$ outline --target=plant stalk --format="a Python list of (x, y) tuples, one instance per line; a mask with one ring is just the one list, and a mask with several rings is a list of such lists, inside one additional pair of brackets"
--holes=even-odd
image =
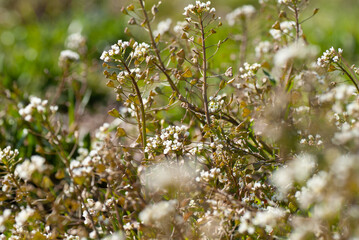
[(145, 153), (145, 149), (147, 144), (146, 133), (146, 122), (145, 111), (143, 102), (142, 98), (141, 93), (138, 86), (136, 81), (132, 75), (130, 70), (126, 63), (122, 60), (121, 61), (122, 63), (129, 75), (133, 86), (135, 90), (137, 96), (139, 100), (141, 113), (142, 123), (141, 129), (139, 129), (142, 136), (143, 152), (144, 150), (145, 157), (147, 160), (147, 154)]
[(211, 123), (210, 118), (208, 107), (207, 88), (207, 62), (206, 53), (205, 34), (204, 30), (203, 21), (201, 17), (200, 20), (200, 28), (201, 32), (202, 48), (202, 58), (203, 56), (202, 63), (203, 78), (202, 95), (203, 99), (205, 116), (207, 125), (210, 126)]

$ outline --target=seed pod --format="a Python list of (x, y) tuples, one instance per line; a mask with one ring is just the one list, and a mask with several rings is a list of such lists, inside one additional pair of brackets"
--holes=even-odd
[(230, 67), (226, 70), (225, 75), (227, 77), (233, 77), (233, 71), (232, 67)]
[(152, 14), (155, 16), (157, 14), (158, 10), (158, 8), (154, 5), (151, 10)]
[(134, 17), (133, 17), (129, 19), (128, 24), (131, 25), (135, 25), (136, 23), (136, 21)]

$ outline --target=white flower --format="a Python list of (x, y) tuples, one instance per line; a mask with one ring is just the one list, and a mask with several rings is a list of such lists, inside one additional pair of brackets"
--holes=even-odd
[(103, 237), (102, 240), (124, 240), (126, 239), (123, 233), (121, 232), (116, 232), (112, 234), (108, 236), (107, 235), (104, 239)]
[(177, 35), (182, 35), (184, 33), (183, 29), (185, 29), (189, 26), (188, 22), (184, 21), (178, 21), (176, 25), (175, 25), (173, 29), (175, 33), (179, 34)]
[(80, 58), (79, 54), (71, 50), (62, 50), (59, 57), (59, 66), (65, 66), (66, 63), (76, 61), (80, 59)]
[(288, 4), (293, 1), (291, 0), (278, 0), (278, 3), (281, 4)]
[(255, 47), (256, 57), (261, 57), (263, 54), (268, 53), (272, 50), (272, 44), (268, 41), (265, 41), (261, 42)]
[(83, 36), (82, 36), (80, 32), (75, 32), (77, 33), (73, 33), (68, 36), (65, 43), (66, 48), (74, 50), (78, 50), (80, 47), (84, 46), (85, 42), (86, 42), (86, 38)]
[(243, 18), (250, 18), (254, 15), (256, 11), (254, 7), (251, 5), (245, 5), (241, 7), (236, 9), (232, 12), (228, 14), (227, 14), (226, 18), (227, 20), (229, 25), (232, 26), (235, 24), (236, 20)]
[(272, 228), (275, 227), (277, 223), (277, 221), (285, 217), (286, 216), (286, 212), (282, 209), (269, 206), (263, 211), (257, 212), (255, 217), (254, 217), (252, 221), (254, 225), (258, 225), (264, 227), (265, 227), (269, 226), (268, 230), (274, 229)]
[(0, 231), (3, 232), (4, 232), (6, 228), (5, 223), (9, 218), (11, 214), (12, 210), (11, 212), (11, 209), (6, 209), (2, 212), (4, 213), (0, 216)]
[(252, 65), (246, 62), (245, 62), (242, 67), (239, 68), (240, 78), (241, 78), (247, 81), (248, 80), (253, 79), (256, 75), (257, 71), (261, 68), (261, 65), (257, 63), (252, 64)]
[(170, 18), (167, 18), (166, 20), (159, 22), (157, 26), (157, 30), (154, 31), (154, 35), (156, 36), (158, 35), (162, 35), (167, 32), (169, 31), (172, 21)]
[(215, 9), (210, 7), (211, 3), (210, 1), (205, 2), (197, 1), (196, 1), (195, 5), (191, 4), (184, 8), (184, 12), (183, 15), (188, 16), (189, 16), (190, 13), (196, 14), (197, 13), (207, 12), (214, 13), (215, 11)]
[(8, 161), (13, 159), (18, 156), (19, 152), (17, 149), (11, 150), (13, 149), (9, 146), (7, 146), (7, 147), (1, 150), (0, 148), (0, 160), (5, 159)]
[(280, 168), (274, 172), (271, 179), (273, 183), (277, 186), (280, 192), (285, 193), (288, 191), (294, 181), (301, 182), (307, 179), (314, 170), (316, 166), (316, 160), (315, 156), (308, 154), (301, 154), (297, 156), (296, 155), (295, 159), (290, 162), (287, 166)]
[(322, 171), (317, 174), (307, 181), (307, 185), (301, 189), (301, 191), (296, 193), (296, 197), (302, 208), (306, 208), (310, 206), (315, 200), (319, 201), (321, 200), (321, 196), (320, 195), (327, 185), (328, 181), (328, 177), (329, 177), (327, 172)]
[(194, 168), (186, 164), (180, 164), (176, 163), (166, 162), (152, 166), (146, 169), (141, 174), (141, 181), (150, 191), (154, 192), (160, 190), (166, 190), (174, 188), (177, 189), (185, 189), (187, 190), (193, 187), (194, 182), (196, 173)]
[(58, 106), (50, 106), (50, 110), (52, 113), (56, 113), (58, 110)]
[(153, 156), (157, 154), (161, 151), (163, 151), (163, 154), (168, 154), (174, 152), (183, 154), (185, 149), (184, 149), (186, 141), (189, 135), (186, 130), (187, 128), (184, 126), (178, 127), (180, 126), (170, 126), (165, 129), (162, 129), (161, 135), (157, 135), (148, 139), (147, 145), (145, 149), (145, 152), (151, 153), (152, 157)]
[(24, 208), (16, 215), (15, 220), (17, 226), (20, 227), (24, 225), (27, 222), (28, 218), (32, 216), (35, 212), (35, 210), (28, 206), (25, 208)]
[(40, 98), (32, 96), (29, 97), (30, 103), (25, 107), (19, 107), (19, 114), (23, 117), (25, 121), (32, 121), (33, 117), (33, 114), (36, 112), (43, 114), (46, 110), (46, 109), (48, 102), (47, 100), (41, 100)]
[(100, 58), (102, 60), (105, 62), (110, 62), (111, 60), (118, 61), (120, 60), (114, 58), (114, 56), (119, 55), (128, 47), (129, 47), (130, 43), (127, 41), (118, 40), (117, 44), (114, 44), (112, 45), (110, 50), (108, 51), (103, 51), (103, 52)]
[(222, 109), (223, 105), (224, 107), (225, 100), (224, 100), (226, 96), (225, 94), (217, 96), (215, 98), (211, 97), (208, 99), (210, 100), (208, 104), (209, 111), (212, 112), (216, 112), (221, 109)]
[(30, 157), (31, 161), (27, 159), (20, 164), (17, 165), (15, 169), (15, 175), (16, 175), (24, 180), (30, 180), (33, 173), (36, 171), (41, 173), (47, 169), (47, 165), (45, 164), (45, 160), (43, 157), (35, 155), (35, 156)]
[(280, 30), (278, 29), (270, 29), (269, 33), (270, 33), (275, 40), (280, 40), (281, 37), (287, 35), (292, 36), (292, 30), (295, 29), (296, 23), (293, 21), (284, 21), (280, 23)]
[(169, 201), (163, 201), (147, 206), (144, 210), (140, 212), (139, 217), (143, 224), (148, 225), (153, 225), (159, 227), (160, 227), (167, 224), (171, 222), (171, 218), (175, 217), (176, 212), (176, 208), (178, 204), (177, 200), (171, 200)]
[(294, 43), (290, 45), (279, 50), (276, 54), (274, 58), (274, 62), (277, 67), (284, 67), (286, 63), (290, 60), (295, 58), (300, 59), (305, 59), (312, 56), (316, 55), (318, 49), (314, 46), (307, 46), (303, 43), (305, 42), (301, 42)]
[(148, 53), (150, 47), (151, 46), (146, 43), (139, 43), (135, 42), (133, 46), (134, 50), (135, 51), (132, 51), (130, 55), (132, 58), (136, 58), (140, 60), (142, 60)]
[(321, 67), (325, 67), (332, 62), (338, 62), (343, 52), (343, 49), (339, 48), (337, 53), (334, 48), (335, 47), (331, 47), (328, 51), (327, 49), (319, 59), (318, 57), (317, 64), (317, 65)]

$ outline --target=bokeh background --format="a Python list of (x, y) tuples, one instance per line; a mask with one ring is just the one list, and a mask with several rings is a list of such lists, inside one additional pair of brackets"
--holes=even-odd
[[(61, 69), (58, 65), (58, 56), (63, 49), (65, 40), (71, 32), (80, 31), (87, 39), (88, 48), (86, 62), (88, 69), (87, 81), (92, 91), (91, 98), (101, 102), (107, 95), (101, 64), (98, 59), (104, 49), (118, 39), (125, 38), (123, 31), (127, 23), (128, 18), (121, 13), (121, 6), (128, 4), (131, 1), (116, 0), (0, 0), (0, 81), (6, 86), (10, 86), (15, 83), (22, 89), (32, 94), (44, 95), (44, 89), (56, 88), (61, 74)], [(356, 24), (359, 11), (359, 0), (312, 0), (302, 16), (310, 16), (314, 8), (320, 8), (319, 13), (313, 18), (303, 24), (304, 31), (309, 42), (318, 45), (322, 51), (332, 46), (343, 48), (345, 57), (352, 63), (358, 63), (359, 29)], [(161, 11), (158, 16), (158, 20), (170, 17), (182, 21), (182, 8), (192, 1), (184, 0), (162, 0)], [(244, 4), (251, 4), (258, 7), (258, 0), (212, 0), (218, 12), (222, 17), (235, 8)], [(254, 25), (249, 31), (253, 33), (262, 27)], [(225, 56), (230, 48), (221, 52)], [(146, 1), (149, 6), (155, 1)], [(136, 37), (145, 39), (143, 34)], [(269, 19), (268, 24), (272, 24), (273, 20)]]

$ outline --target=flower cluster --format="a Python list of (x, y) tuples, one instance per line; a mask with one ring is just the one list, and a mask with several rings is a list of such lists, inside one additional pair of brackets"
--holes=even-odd
[(86, 38), (79, 32), (80, 31), (76, 32), (70, 31), (73, 32), (67, 38), (65, 42), (65, 47), (68, 49), (61, 51), (58, 61), (58, 65), (62, 68), (64, 69), (68, 69), (71, 63), (75, 62), (80, 60), (80, 56), (84, 56), (87, 50), (86, 42)]
[(62, 67), (66, 65), (67, 63), (77, 61), (81, 58), (80, 57), (78, 53), (71, 50), (62, 50), (59, 57), (59, 66)]
[(251, 213), (250, 211), (246, 211), (240, 218), (240, 223), (238, 231), (241, 233), (245, 233), (252, 234), (255, 232), (255, 228), (251, 221), (252, 217)]
[(320, 135), (318, 134), (314, 135), (316, 136), (310, 135), (309, 135), (306, 137), (301, 139), (300, 142), (302, 144), (306, 144), (310, 146), (319, 146), (323, 145), (323, 142)]
[(184, 34), (184, 29), (187, 29), (189, 27), (189, 23), (186, 21), (178, 21), (174, 27), (173, 29), (175, 33), (176, 33), (180, 36), (182, 36), (183, 32)]
[(141, 79), (143, 74), (140, 68), (132, 68), (132, 69), (121, 71), (118, 73), (117, 78), (118, 82), (122, 83), (126, 82), (124, 81), (130, 77), (133, 77), (137, 79)]
[[(314, 209), (311, 211), (312, 217), (305, 220), (311, 220), (312, 224), (305, 226), (305, 231), (316, 235), (320, 235), (322, 231), (318, 227), (321, 221), (332, 221), (337, 218), (338, 215), (344, 214), (348, 211), (352, 211), (358, 207), (348, 203), (348, 199), (357, 199), (357, 194), (353, 195), (350, 191), (350, 188), (358, 188), (358, 183), (353, 179), (356, 179), (356, 171), (358, 170), (357, 155), (342, 155), (338, 152), (334, 151), (329, 159), (325, 160), (331, 162), (331, 165), (329, 169), (322, 170), (312, 176), (301, 189), (296, 192), (295, 195), (301, 209), (306, 210), (309, 208)], [(359, 217), (358, 214), (350, 215), (351, 220), (357, 221)], [(299, 232), (301, 228), (297, 226), (294, 234)], [(297, 217), (292, 220), (298, 220), (301, 218)]]
[(328, 182), (328, 176), (327, 172), (321, 171), (308, 180), (306, 186), (301, 189), (301, 191), (297, 191), (295, 196), (302, 207), (305, 208), (309, 207), (312, 202), (316, 199), (318, 199), (318, 196), (325, 187)]
[(28, 159), (24, 160), (22, 163), (17, 165), (15, 171), (15, 175), (24, 180), (30, 180), (32, 175), (34, 172), (38, 172), (40, 173), (46, 170), (48, 167), (45, 163), (45, 158), (41, 157), (42, 156), (35, 155), (30, 158), (30, 160)]
[(189, 132), (187, 132), (187, 128), (184, 126), (178, 127), (180, 126), (170, 126), (160, 132), (162, 133), (153, 137), (149, 138), (145, 151), (152, 155), (163, 154), (175, 153), (182, 156), (185, 151), (184, 147), (188, 144), (187, 139), (189, 136)]
[(335, 51), (334, 47), (331, 47), (328, 51), (327, 49), (319, 59), (318, 57), (317, 64), (317, 65), (321, 67), (325, 67), (329, 65), (329, 64), (334, 62), (335, 63), (339, 61), (343, 52), (344, 51), (340, 48), (339, 47), (338, 51)]
[(280, 192), (285, 194), (292, 186), (293, 182), (301, 182), (307, 179), (315, 169), (317, 161), (314, 155), (307, 154), (299, 155), (285, 167), (281, 168), (273, 173), (272, 181), (278, 188)]
[(11, 217), (11, 213), (12, 213), (11, 209), (7, 209), (3, 210), (2, 215), (0, 215), (0, 231), (3, 232), (4, 232), (6, 228), (5, 225), (7, 220)]
[(178, 204), (177, 200), (172, 200), (168, 201), (163, 201), (147, 206), (139, 215), (139, 217), (142, 223), (146, 225), (152, 225), (159, 228), (163, 228), (165, 224), (166, 225), (167, 225), (172, 221), (176, 214), (176, 209)]
[(286, 211), (280, 208), (268, 206), (264, 211), (260, 211), (256, 213), (255, 217), (251, 220), (254, 225), (264, 227), (267, 233), (271, 233), (278, 223), (278, 221), (282, 220), (287, 215)]
[(103, 51), (103, 52), (100, 58), (102, 60), (105, 62), (109, 62), (112, 60), (117, 61), (121, 61), (116, 58), (116, 55), (121, 55), (124, 50), (131, 45), (130, 44), (128, 41), (126, 41), (118, 40), (117, 44), (114, 44), (112, 45), (110, 50), (108, 51)]
[(194, 167), (184, 163), (179, 163), (172, 161), (168, 161), (164, 163), (160, 163), (150, 167), (148, 167), (141, 172), (141, 181), (145, 187), (154, 193), (158, 191), (164, 191), (172, 189), (176, 189), (177, 191), (184, 190), (188, 191), (194, 187), (194, 183), (196, 172)]
[(35, 210), (28, 206), (26, 208), (22, 208), (22, 210), (17, 214), (15, 218), (16, 226), (19, 227), (23, 226), (32, 215), (34, 215), (35, 211)]
[(264, 54), (266, 54), (270, 52), (273, 48), (272, 44), (268, 41), (261, 41), (263, 42), (259, 42), (255, 48), (256, 57), (260, 57)]
[[(87, 225), (90, 225), (91, 223), (91, 221), (89, 217), (90, 213), (91, 215), (95, 215), (99, 212), (102, 211), (106, 211), (106, 205), (102, 203), (99, 201), (94, 201), (94, 200), (90, 198), (86, 200), (86, 205), (89, 212), (85, 211), (83, 211), (83, 217), (85, 218), (85, 222), (83, 222)], [(85, 209), (84, 205), (82, 205), (82, 209)]]
[(256, 63), (252, 64), (252, 65), (246, 62), (246, 63), (243, 64), (243, 67), (240, 67), (239, 70), (240, 78), (247, 81), (253, 79), (256, 75), (257, 71), (261, 68), (261, 64)]
[(1, 149), (0, 150), (0, 160), (3, 161), (9, 162), (10, 161), (14, 159), (19, 155), (19, 151), (17, 149), (11, 150), (13, 149), (9, 146), (5, 147), (7, 148)]
[(216, 112), (224, 106), (226, 95), (224, 94), (225, 95), (220, 95), (213, 98), (212, 95), (209, 99), (208, 107), (210, 112)]
[(288, 46), (281, 48), (276, 54), (274, 58), (274, 62), (276, 67), (284, 67), (287, 63), (289, 61), (295, 59), (307, 59), (316, 55), (317, 49), (315, 46), (307, 46), (304, 41), (298, 41)]
[(196, 176), (196, 181), (199, 182), (209, 182), (216, 179), (217, 180), (222, 183), (226, 182), (228, 180), (225, 175), (224, 176), (221, 172), (221, 169), (217, 168), (211, 168), (211, 169), (207, 171), (203, 170), (201, 171), (199, 176), (197, 178)]
[(280, 40), (282, 37), (283, 36), (287, 36), (287, 35), (292, 37), (293, 35), (292, 30), (295, 29), (296, 23), (293, 21), (284, 21), (279, 24), (280, 25), (280, 29), (270, 29), (269, 32), (274, 39), (276, 40)]
[(101, 55), (100, 59), (106, 63), (113, 61), (116, 62), (121, 62), (124, 64), (124, 59), (125, 52), (128, 47), (132, 47), (132, 51), (130, 52), (130, 56), (132, 60), (136, 60), (136, 63), (142, 62), (148, 54), (149, 53), (150, 45), (146, 43), (139, 43), (137, 42), (131, 43), (127, 41), (118, 40), (117, 44), (112, 44), (111, 49), (107, 51), (103, 51), (102, 55)]
[[(48, 100), (43, 100), (37, 97), (31, 96), (30, 95), (29, 101), (30, 99), (30, 103), (25, 107), (20, 107), (19, 112), (19, 114), (23, 117), (25, 121), (31, 122), (33, 120), (34, 116), (36, 113), (43, 114), (47, 111), (48, 105)], [(50, 106), (49, 109), (53, 114), (57, 112), (58, 108), (57, 106)]]
[(150, 45), (147, 45), (149, 44), (142, 42), (144, 43), (139, 43), (135, 42), (133, 45), (134, 52), (133, 50), (130, 55), (131, 57), (139, 60), (140, 61), (144, 59), (144, 57), (146, 57), (149, 51)]
[(211, 8), (211, 2), (209, 1), (206, 2), (196, 1), (195, 5), (191, 4), (184, 8), (184, 12), (183, 15), (188, 16), (189, 16), (190, 13), (196, 14), (200, 14), (204, 12), (214, 13), (216, 11), (215, 8)]
[(101, 240), (124, 240), (126, 239), (123, 233), (121, 232), (116, 232), (112, 234), (108, 236), (107, 236)]
[(294, 0), (278, 0), (278, 4), (288, 4), (292, 2)]
[(86, 39), (81, 33), (77, 32), (69, 35), (66, 40), (65, 45), (68, 49), (78, 50), (86, 44)]
[(241, 19), (248, 19), (255, 15), (256, 9), (251, 5), (245, 5), (241, 7), (236, 9), (232, 12), (228, 14), (227, 14), (226, 18), (228, 22), (229, 25), (232, 26), (235, 24), (236, 20)]
[(342, 84), (333, 88), (329, 91), (318, 96), (318, 99), (321, 104), (331, 104), (332, 106), (330, 116), (328, 112), (328, 120), (335, 123), (336, 131), (332, 139), (332, 142), (339, 145), (350, 143), (355, 145), (359, 144), (358, 138), (359, 134), (359, 124), (357, 120), (359, 116), (359, 103), (357, 98), (358, 94), (355, 87), (350, 85)]
[(158, 23), (157, 28), (154, 32), (155, 37), (156, 36), (159, 35), (163, 36), (162, 35), (169, 31), (172, 23), (172, 19), (168, 18), (167, 19)]
[[(334, 104), (334, 106), (338, 106), (338, 104), (346, 100), (348, 100), (352, 97), (357, 95), (355, 87), (351, 85), (341, 84), (331, 89), (327, 92), (317, 96), (320, 103), (326, 103), (335, 101), (335, 102), (339, 103), (337, 104)], [(342, 113), (344, 111), (337, 107), (333, 107), (333, 110), (338, 113)]]
[[(70, 164), (69, 170), (71, 171), (73, 176), (79, 178), (87, 176), (92, 174), (95, 170), (99, 170), (101, 161), (101, 156), (99, 155), (99, 151), (103, 146), (101, 143), (104, 139), (101, 140), (99, 139), (93, 143), (94, 147), (94, 149), (90, 151), (84, 148), (79, 148), (78, 151), (79, 154), (77, 158), (72, 160)], [(111, 171), (111, 169), (106, 169), (107, 171)], [(99, 171), (97, 172), (102, 172), (102, 169)]]
[(196, 154), (200, 154), (204, 149), (204, 144), (202, 143), (198, 143), (190, 150), (189, 151), (190, 154), (195, 156)]

